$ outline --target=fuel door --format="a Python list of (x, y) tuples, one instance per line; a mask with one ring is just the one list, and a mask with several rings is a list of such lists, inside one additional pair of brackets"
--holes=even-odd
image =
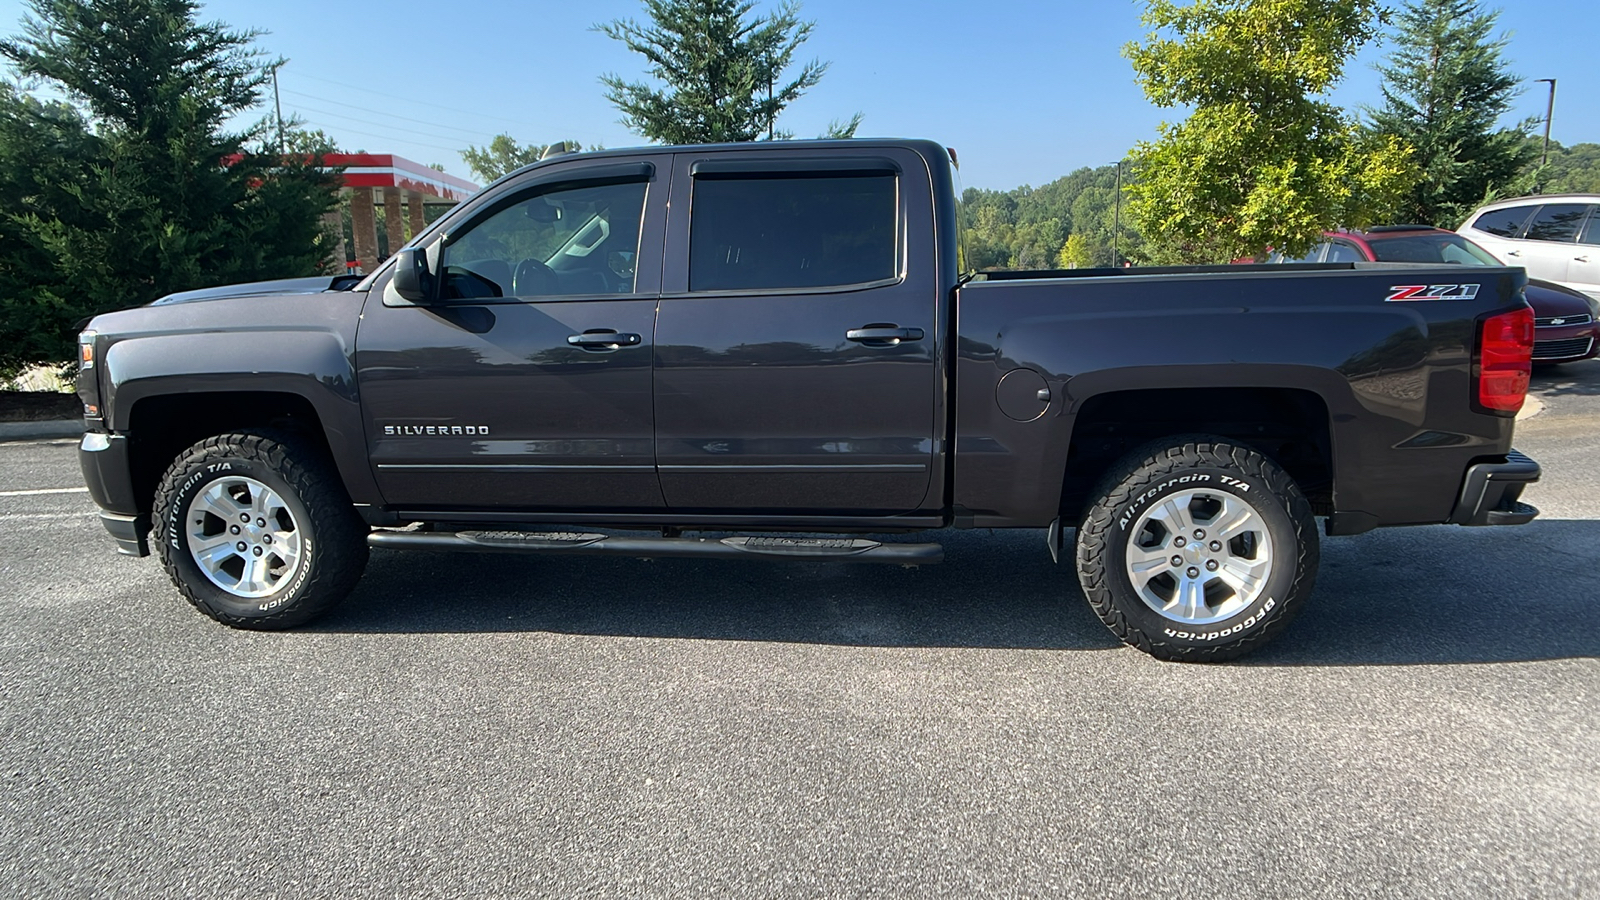
[(1036, 420), (1050, 408), (1051, 392), (1047, 382), (1038, 372), (1027, 368), (1019, 368), (1006, 373), (996, 386), (996, 401), (1003, 414), (1014, 420), (1024, 422)]

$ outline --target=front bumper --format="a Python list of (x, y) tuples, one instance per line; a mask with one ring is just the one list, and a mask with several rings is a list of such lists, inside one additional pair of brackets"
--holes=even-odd
[(1600, 350), (1600, 323), (1592, 322), (1573, 326), (1540, 326), (1535, 329), (1535, 339), (1532, 361), (1536, 363), (1548, 363), (1571, 362), (1594, 357)]
[(1507, 453), (1504, 462), (1477, 463), (1468, 467), (1456, 508), (1448, 521), (1454, 524), (1471, 526), (1518, 525), (1527, 523), (1538, 515), (1538, 509), (1519, 500), (1524, 486), (1538, 481), (1541, 471), (1537, 463), (1514, 449)]
[(105, 528), (116, 540), (119, 552), (126, 555), (147, 556), (149, 552), (146, 536), (150, 528), (149, 517), (141, 513), (134, 490), (126, 436), (89, 431), (83, 435), (79, 451), (79, 461), (90, 496), (102, 510), (100, 517)]

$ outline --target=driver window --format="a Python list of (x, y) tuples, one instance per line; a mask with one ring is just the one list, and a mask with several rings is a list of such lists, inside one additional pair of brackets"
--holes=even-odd
[(586, 186), (526, 194), (475, 223), (444, 245), (440, 263), (442, 299), (472, 299), (629, 293), (634, 290), (634, 265), (638, 250), (640, 222), (647, 184), (643, 182)]

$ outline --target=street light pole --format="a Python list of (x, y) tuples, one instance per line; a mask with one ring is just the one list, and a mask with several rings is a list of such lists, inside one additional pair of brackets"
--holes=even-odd
[(1122, 190), (1122, 160), (1119, 159), (1116, 164), (1116, 184), (1113, 244), (1113, 266), (1120, 266), (1120, 201)]
[(272, 80), (276, 118), (278, 141), (277, 151), (280, 156), (284, 149), (284, 128), (278, 84), (278, 69), (282, 66), (281, 62), (272, 67)]
[(1545, 125), (1541, 168), (1548, 163), (1548, 149), (1550, 140), (1551, 120), (1553, 116), (1553, 108), (1556, 89), (1556, 79), (1551, 78), (1547, 79), (1536, 79), (1537, 82), (1549, 82), (1549, 92)]

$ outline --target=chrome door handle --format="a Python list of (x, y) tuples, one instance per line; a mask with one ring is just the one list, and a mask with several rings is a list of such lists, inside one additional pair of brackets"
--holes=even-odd
[(875, 345), (894, 346), (904, 341), (918, 341), (923, 339), (925, 333), (919, 328), (906, 328), (890, 325), (872, 325), (848, 330), (846, 336), (850, 341)]
[(640, 345), (642, 338), (639, 334), (614, 332), (616, 331), (588, 331), (581, 334), (571, 335), (567, 338), (567, 344), (588, 350), (614, 350), (620, 347)]

